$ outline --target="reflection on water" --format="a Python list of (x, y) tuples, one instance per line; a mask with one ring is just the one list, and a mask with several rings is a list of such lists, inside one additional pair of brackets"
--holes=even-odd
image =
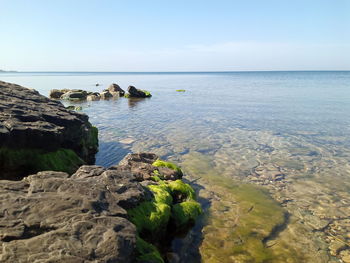
[[(194, 228), (184, 239), (175, 239), (172, 258), (180, 258), (180, 262), (194, 262), (199, 259), (194, 255), (191, 259), (191, 252), (199, 249), (194, 245), (200, 243), (201, 260), (205, 262), (333, 262), (350, 262), (350, 86), (350, 72), (250, 72), (246, 73), (190, 74), (57, 74), (46, 75), (5, 74), (0, 79), (35, 88), (46, 95), (51, 88), (79, 88), (89, 90), (101, 90), (111, 83), (116, 81), (123, 89), (130, 85), (151, 91), (153, 98), (133, 101), (123, 98), (115, 100), (83, 103), (83, 111), (89, 115), (91, 122), (99, 128), (100, 150), (97, 156), (97, 164), (109, 166), (118, 162), (127, 152), (152, 151), (163, 157), (178, 162), (184, 167), (189, 179), (204, 187), (199, 190), (199, 197), (211, 203), (206, 209), (207, 217), (200, 236)], [(186, 89), (186, 93), (177, 93), (176, 89)], [(94, 87), (93, 83), (102, 83), (102, 87)], [(264, 190), (257, 189), (251, 185), (257, 185)]]

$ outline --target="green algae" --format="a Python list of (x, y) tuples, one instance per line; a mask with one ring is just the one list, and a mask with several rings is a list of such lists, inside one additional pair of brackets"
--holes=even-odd
[(152, 238), (163, 234), (169, 221), (171, 212), (172, 197), (170, 193), (169, 189), (165, 183), (158, 185), (151, 185), (147, 187), (151, 190), (154, 196), (151, 200), (143, 202), (136, 207), (128, 210), (128, 214), (131, 222), (135, 224), (139, 233), (143, 235), (151, 236)]
[(90, 147), (96, 148), (97, 150), (98, 146), (98, 128), (94, 126), (92, 126), (90, 130), (89, 135), (87, 141), (87, 145)]
[(0, 150), (0, 167), (7, 171), (11, 171), (16, 174), (18, 170), (19, 171), (28, 173), (21, 176), (26, 175), (40, 171), (49, 170), (66, 172), (70, 174), (76, 171), (76, 169), (81, 165), (85, 163), (74, 151), (70, 149), (66, 149), (62, 148), (55, 151), (50, 152), (39, 149), (31, 149), (27, 148), (21, 149), (13, 149), (2, 147)]
[(194, 189), (188, 184), (185, 183), (181, 180), (175, 180), (177, 181), (172, 181), (168, 183), (168, 187), (169, 187), (172, 193), (172, 194), (177, 196), (180, 194), (182, 195), (182, 199), (189, 200), (195, 200), (196, 197)]
[(145, 93), (146, 97), (151, 97), (152, 96), (150, 92), (146, 90), (140, 90)]
[[(179, 230), (194, 222), (198, 216), (202, 213), (201, 205), (196, 200), (195, 190), (189, 185), (180, 180), (172, 181), (164, 181), (159, 176), (159, 172), (155, 170), (152, 180), (158, 183), (156, 184), (145, 186), (153, 193), (153, 197), (149, 200), (144, 201), (137, 206), (128, 210), (128, 215), (131, 222), (135, 224), (140, 237), (147, 237), (147, 240), (156, 241), (166, 234), (169, 225), (175, 225)], [(163, 261), (158, 252), (152, 244), (148, 243), (140, 238), (137, 244), (137, 249), (138, 253), (137, 260), (140, 262), (163, 262)], [(168, 165), (171, 164), (172, 169), (180, 169), (177, 165), (162, 161), (161, 165)]]
[(159, 160), (154, 161), (152, 165), (158, 167), (166, 167), (176, 171), (180, 174), (181, 177), (183, 174), (183, 173), (180, 167), (179, 168), (176, 164), (169, 162), (161, 160), (157, 159)]
[(200, 204), (197, 202), (193, 200), (188, 200), (190, 201), (186, 201), (173, 205), (172, 209), (172, 213), (171, 215), (174, 222), (177, 227), (182, 227), (189, 224), (190, 223), (194, 223), (197, 217), (202, 213), (202, 209)]
[[(271, 247), (266, 245), (266, 240), (280, 227), (286, 224), (285, 217), (286, 213), (282, 207), (269, 196), (268, 192), (259, 187), (235, 181), (233, 179), (220, 176), (221, 172), (216, 169), (214, 164), (210, 158), (202, 154), (195, 152), (184, 156), (183, 169), (189, 173), (200, 177), (208, 188), (218, 196), (219, 200), (213, 200), (211, 206), (207, 212), (208, 214), (207, 223), (202, 230), (203, 234), (203, 241), (200, 247), (200, 250), (203, 262), (288, 262), (302, 262), (301, 258), (289, 244), (281, 244)], [(279, 253), (276, 247), (283, 248), (284, 253)]]
[(136, 244), (136, 261), (139, 262), (161, 263), (165, 263), (161, 256), (158, 250), (155, 246), (150, 243), (147, 242), (138, 236), (137, 235)]
[[(156, 237), (156, 236), (164, 234), (165, 230), (171, 218), (175, 225), (183, 227), (190, 222), (195, 220), (196, 218), (201, 212), (200, 204), (195, 201), (195, 193), (191, 186), (182, 182), (181, 180), (171, 181), (173, 182), (167, 182), (160, 180), (157, 185), (150, 185), (146, 187), (152, 192), (154, 196), (151, 200), (143, 202), (136, 207), (128, 210), (128, 214), (131, 220), (136, 226), (140, 234)], [(173, 204), (173, 200), (178, 199), (179, 193), (183, 199), (180, 203)]]

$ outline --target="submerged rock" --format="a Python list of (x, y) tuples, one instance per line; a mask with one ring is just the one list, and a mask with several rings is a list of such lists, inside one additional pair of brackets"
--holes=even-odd
[(60, 102), (48, 99), (37, 92), (18, 85), (0, 81), (0, 178), (5, 179), (17, 179), (32, 173), (44, 170), (64, 171), (72, 174), (79, 166), (85, 163), (90, 164), (94, 162), (94, 156), (98, 149), (97, 129), (89, 123), (87, 115), (66, 109)]
[(161, 179), (168, 180), (174, 180), (181, 179), (183, 175), (181, 169), (174, 164), (164, 161), (158, 160), (158, 156), (152, 153), (138, 153), (134, 154), (129, 154), (119, 163), (119, 167), (122, 167), (127, 170), (131, 171), (134, 176), (140, 181), (148, 180), (152, 180), (153, 176), (157, 176)]
[(145, 90), (137, 89), (133, 86), (130, 86), (128, 87), (129, 97), (133, 97), (144, 98), (153, 96), (151, 94), (151, 93)]

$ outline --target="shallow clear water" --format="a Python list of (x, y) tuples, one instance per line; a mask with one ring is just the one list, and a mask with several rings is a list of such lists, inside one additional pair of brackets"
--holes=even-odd
[[(150, 74), (132, 73), (0, 73), (0, 79), (36, 89), (46, 96), (51, 89), (83, 89), (93, 91), (100, 91), (112, 83), (117, 83), (125, 90), (129, 84), (152, 92), (153, 98), (138, 100), (130, 100), (122, 98), (116, 100), (82, 103), (83, 111), (89, 115), (92, 123), (99, 128), (100, 150), (97, 156), (97, 164), (107, 166), (117, 163), (129, 152), (142, 151), (153, 151), (161, 156), (183, 164), (191, 177), (196, 178), (196, 171), (186, 164), (194, 156), (208, 158), (216, 175), (261, 185), (301, 224), (309, 227), (310, 233), (314, 230), (315, 220), (329, 220), (330, 222), (322, 231), (320, 239), (330, 246), (335, 242), (331, 236), (335, 236), (347, 245), (350, 240), (350, 224), (344, 222), (350, 215), (350, 98), (350, 72), (234, 72), (230, 73), (154, 73)], [(347, 249), (339, 249), (334, 258), (341, 258)], [(279, 235), (280, 239), (292, 238), (284, 232)], [(187, 92), (175, 92), (184, 88)], [(321, 256), (327, 263), (326, 255)], [(102, 86), (96, 87), (96, 82)], [(337, 231), (338, 225), (342, 230)], [(328, 253), (326, 248), (320, 247)]]

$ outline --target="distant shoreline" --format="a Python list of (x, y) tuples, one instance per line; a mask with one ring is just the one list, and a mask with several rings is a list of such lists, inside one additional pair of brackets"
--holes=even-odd
[(0, 70), (0, 73), (18, 73), (18, 71), (14, 71), (10, 70), (12, 71)]

